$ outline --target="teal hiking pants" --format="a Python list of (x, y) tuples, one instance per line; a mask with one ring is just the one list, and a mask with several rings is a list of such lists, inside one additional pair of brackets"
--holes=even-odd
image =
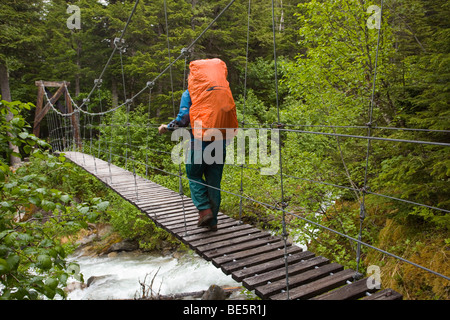
[[(208, 144), (204, 142), (200, 150), (196, 150), (192, 145), (188, 155), (189, 158), (186, 164), (186, 173), (189, 180), (189, 185), (192, 199), (194, 204), (198, 210), (204, 210), (210, 208), (213, 213), (213, 218), (210, 224), (211, 227), (217, 224), (217, 217), (221, 202), (221, 194), (220, 189), (223, 170), (225, 159), (225, 143), (223, 143), (223, 159), (219, 161), (210, 164), (206, 163), (203, 154), (205, 148)], [(212, 188), (206, 185), (212, 186)]]

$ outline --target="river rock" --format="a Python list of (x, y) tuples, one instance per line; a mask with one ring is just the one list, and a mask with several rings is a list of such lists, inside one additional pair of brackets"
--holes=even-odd
[(110, 246), (106, 253), (121, 251), (133, 251), (139, 249), (139, 245), (137, 241), (127, 239), (122, 241), (121, 241)]
[(116, 251), (108, 253), (108, 258), (113, 258), (117, 257), (118, 253)]
[(98, 236), (94, 233), (93, 233), (77, 241), (76, 240), (76, 244), (83, 246), (93, 242), (97, 237)]
[(81, 282), (70, 282), (72, 283), (68, 283), (66, 287), (63, 289), (68, 293), (69, 293), (75, 290), (82, 289), (86, 288), (87, 287), (86, 284), (85, 284)]
[(88, 278), (87, 283), (86, 282), (87, 287), (91, 286), (92, 284), (99, 281), (100, 280), (106, 279), (107, 278), (112, 276), (110, 275), (104, 275), (100, 276), (92, 276)]
[(202, 297), (202, 300), (225, 300), (227, 297), (227, 295), (223, 289), (219, 286), (212, 284), (205, 292)]

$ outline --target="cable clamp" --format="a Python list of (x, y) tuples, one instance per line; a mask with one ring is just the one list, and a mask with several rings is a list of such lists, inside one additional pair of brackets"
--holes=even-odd
[(101, 87), (103, 80), (101, 79), (96, 79), (95, 78), (94, 83), (97, 87)]
[(287, 206), (288, 208), (288, 202), (284, 201), (280, 201), (282, 202), (277, 202), (278, 211), (279, 210), (280, 210), (284, 211)]
[(155, 85), (154, 81), (148, 81), (146, 84), (147, 87), (151, 89)]
[(366, 216), (366, 212), (365, 207), (363, 203), (361, 203), (360, 206), (360, 220), (363, 221), (364, 221)]
[(270, 126), (271, 129), (277, 128), (278, 129), (284, 129), (285, 125), (286, 124), (278, 123), (271, 123)]
[(133, 101), (132, 99), (127, 99), (125, 102), (126, 105), (131, 105)]
[(124, 47), (125, 40), (126, 39), (122, 38), (123, 39), (116, 37), (113, 42), (116, 48), (117, 49), (122, 50), (123, 46)]
[(353, 280), (355, 281), (359, 280), (363, 278), (363, 274), (359, 272), (355, 272), (355, 274), (353, 276)]
[(368, 186), (364, 186), (359, 189), (360, 192), (365, 194), (368, 193), (369, 189), (370, 191), (370, 187)]
[(184, 55), (182, 56), (188, 57), (189, 53), (189, 50), (186, 48), (182, 48), (181, 51), (181, 55)]

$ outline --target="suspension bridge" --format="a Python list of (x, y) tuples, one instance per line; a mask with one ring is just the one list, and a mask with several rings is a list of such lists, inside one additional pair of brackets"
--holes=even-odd
[[(243, 196), (243, 171), (246, 167), (241, 165), (241, 187), (239, 192), (223, 191), (240, 198), (239, 216), (243, 215), (242, 200), (245, 199), (282, 212), (282, 236), (276, 236), (223, 214), (219, 213), (219, 230), (214, 232), (197, 226), (198, 212), (191, 199), (184, 195), (182, 180), (187, 178), (183, 177), (180, 164), (178, 173), (169, 172), (151, 165), (147, 160), (149, 152), (161, 153), (167, 156), (167, 152), (150, 149), (146, 146), (134, 146), (129, 139), (129, 129), (132, 125), (128, 117), (131, 105), (142, 93), (149, 92), (149, 118), (150, 114), (152, 88), (165, 72), (172, 72), (173, 63), (184, 58), (186, 67), (189, 51), (195, 44), (232, 4), (232, 0), (223, 9), (199, 35), (192, 43), (182, 50), (179, 56), (173, 59), (170, 54), (166, 3), (164, 2), (169, 63), (154, 79), (148, 81), (144, 88), (128, 99), (119, 105), (104, 111), (90, 112), (88, 107), (90, 97), (101, 88), (102, 78), (113, 56), (118, 53), (122, 54), (121, 44), (132, 17), (140, 1), (136, 2), (120, 37), (115, 39), (112, 53), (86, 99), (79, 105), (71, 98), (66, 81), (56, 82), (37, 81), (38, 91), (38, 100), (34, 125), (34, 134), (39, 135), (40, 122), (47, 117), (49, 140), (55, 152), (64, 153), (68, 159), (94, 176), (140, 210), (159, 226), (174, 235), (204, 258), (264, 299), (282, 300), (291, 299), (353, 299), (388, 300), (402, 299), (402, 295), (391, 289), (373, 285), (373, 278), (361, 276), (359, 269), (362, 245), (431, 273), (448, 281), (449, 277), (362, 241), (362, 222), (365, 217), (365, 194), (371, 194), (397, 201), (448, 213), (448, 210), (370, 191), (367, 187), (367, 172), (371, 142), (379, 140), (401, 143), (415, 143), (448, 147), (449, 143), (376, 137), (371, 133), (378, 128), (372, 124), (380, 31), (378, 29), (378, 40), (368, 122), (363, 128), (368, 133), (362, 136), (285, 128), (281, 122), (278, 101), (278, 82), (275, 71), (275, 82), (278, 122), (275, 126), (277, 130), (301, 133), (327, 135), (367, 140), (367, 150), (363, 189), (310, 180), (307, 181), (360, 192), (362, 196), (359, 235), (349, 235), (326, 227), (288, 210), (286, 197), (284, 193), (283, 177), (282, 148), (279, 143), (280, 181), (281, 198), (277, 206)], [(286, 215), (303, 220), (319, 228), (324, 228), (347, 239), (356, 244), (357, 270), (349, 269), (289, 242)], [(179, 192), (170, 190), (136, 173), (135, 164), (157, 171), (179, 180)], [(114, 141), (115, 137), (102, 135), (102, 129), (119, 125), (126, 130), (124, 154), (113, 154), (112, 149), (118, 142)], [(116, 124), (103, 122), (107, 113), (112, 113), (121, 108), (126, 108), (126, 123)], [(63, 95), (66, 102), (65, 108), (59, 108), (54, 104)], [(145, 159), (135, 159), (133, 155), (144, 148)], [(125, 169), (113, 164), (113, 159), (125, 160)], [(136, 124), (145, 128), (147, 135), (154, 126), (150, 122), (146, 124)], [(56, 93), (49, 97), (46, 87), (57, 87)], [(274, 35), (274, 53), (275, 69), (277, 64), (275, 39)], [(242, 130), (249, 129), (245, 125), (245, 104)], [(382, 128), (397, 130), (409, 130), (406, 128)], [(94, 125), (94, 117), (99, 118), (98, 125)], [(272, 24), (274, 27), (273, 6), (272, 0)], [(449, 132), (444, 130), (425, 130), (432, 131)], [(128, 162), (132, 167), (132, 171), (128, 170)], [(249, 20), (251, 1), (249, 1)], [(247, 40), (249, 30), (247, 25)]]
[(137, 207), (159, 226), (174, 235), (206, 260), (211, 262), (217, 267), (250, 290), (254, 290), (257, 295), (264, 299), (283, 300), (287, 299), (286, 274), (289, 278), (289, 299), (314, 299), (319, 300), (334, 299), (397, 300), (403, 297), (392, 289), (379, 290), (369, 277), (354, 281), (356, 271), (344, 267), (312, 252), (303, 250), (299, 246), (285, 243), (282, 238), (261, 230), (219, 213), (219, 231), (212, 231), (197, 226), (198, 212), (190, 198), (166, 188), (124, 169), (90, 155), (79, 152), (69, 151), (63, 154), (74, 163), (93, 175), (123, 198)]

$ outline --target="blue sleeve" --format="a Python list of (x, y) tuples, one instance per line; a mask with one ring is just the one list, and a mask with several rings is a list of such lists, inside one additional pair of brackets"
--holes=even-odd
[(188, 90), (186, 90), (182, 95), (180, 105), (180, 109), (178, 114), (176, 118), (168, 124), (168, 128), (169, 130), (173, 130), (178, 127), (186, 127), (190, 124), (190, 120), (189, 111), (192, 104)]

